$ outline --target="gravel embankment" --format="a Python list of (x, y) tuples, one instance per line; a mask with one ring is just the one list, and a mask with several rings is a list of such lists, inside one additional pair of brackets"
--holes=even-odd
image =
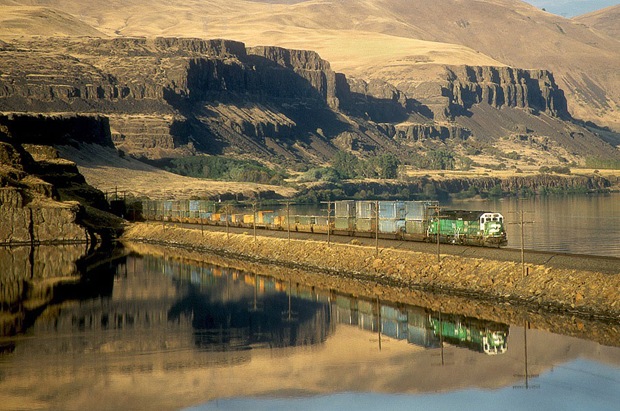
[[(258, 236), (255, 242), (253, 235), (216, 232), (206, 230), (182, 228), (158, 223), (135, 223), (126, 230), (123, 239), (127, 241), (153, 243), (199, 251), (204, 251), (254, 262), (264, 263), (322, 274), (336, 282), (340, 279), (363, 283), (368, 292), (373, 293), (372, 287), (391, 287), (401, 290), (429, 291), (461, 297), (471, 297), (499, 304), (520, 305), (536, 311), (552, 312), (572, 315), (584, 318), (596, 318), (620, 322), (620, 275), (607, 274), (598, 272), (529, 264), (529, 274), (523, 278), (520, 263), (442, 254), (440, 264), (435, 254), (388, 248), (381, 249), (377, 258), (374, 247), (339, 243), (329, 245), (323, 241), (303, 240), (293, 240), (289, 243), (286, 239)], [(330, 286), (330, 280), (324, 280), (325, 286)]]

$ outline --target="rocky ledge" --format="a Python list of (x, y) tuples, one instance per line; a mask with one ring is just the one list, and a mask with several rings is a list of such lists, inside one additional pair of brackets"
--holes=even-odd
[(159, 224), (138, 223), (131, 226), (122, 237), (127, 241), (163, 244), (175, 247), (209, 252), (247, 260), (314, 272), (334, 278), (353, 280), (368, 284), (368, 288), (387, 286), (413, 292), (422, 290), (463, 297), (471, 297), (499, 304), (518, 305), (534, 311), (554, 312), (582, 318), (595, 318), (617, 322), (620, 316), (620, 275), (549, 267), (541, 265), (528, 265), (528, 276), (522, 278), (521, 266), (516, 263), (443, 255), (439, 264), (436, 255), (396, 249), (382, 249), (377, 258), (374, 248), (351, 244), (327, 244), (323, 242), (294, 240), (289, 243), (286, 239), (253, 237), (248, 235), (239, 235), (214, 232), (204, 232)]
[(114, 234), (95, 225), (112, 226), (114, 222), (107, 218), (99, 218), (103, 223), (95, 221), (94, 211), (97, 206), (104, 210), (107, 205), (103, 193), (87, 185), (84, 178), (77, 169), (75, 163), (59, 158), (57, 151), (51, 145), (30, 144), (38, 141), (24, 141), (15, 139), (11, 130), (12, 122), (0, 116), (0, 245), (82, 243), (94, 244), (104, 237), (109, 238)]

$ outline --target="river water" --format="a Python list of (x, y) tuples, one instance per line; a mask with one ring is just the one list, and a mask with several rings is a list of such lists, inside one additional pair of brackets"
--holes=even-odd
[(59, 261), (58, 253), (80, 255), (85, 250), (66, 247), (61, 250), (0, 250), (0, 262), (11, 267), (2, 278), (2, 310), (0, 314), (0, 409), (106, 410), (111, 409), (169, 410), (182, 409), (337, 410), (483, 409), (615, 410), (620, 402), (620, 327), (616, 324), (521, 312), (508, 306), (494, 307), (473, 301), (452, 304), (443, 299), (439, 307), (459, 307), (449, 309), (431, 308), (435, 296), (420, 297), (418, 302), (381, 301), (374, 296), (354, 296), (206, 263), (181, 259), (173, 251), (143, 254), (121, 252), (76, 265), (70, 261)]

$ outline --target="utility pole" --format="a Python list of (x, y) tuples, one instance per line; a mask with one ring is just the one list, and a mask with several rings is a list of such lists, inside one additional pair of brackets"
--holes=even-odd
[(252, 201), (253, 219), (253, 228), (254, 242), (256, 242), (256, 207), (257, 205), (255, 200), (253, 203)]
[[(521, 254), (521, 258), (522, 274), (522, 278), (525, 278), (526, 274), (525, 262), (524, 257), (524, 212), (522, 208), (520, 211), (520, 232)], [(527, 369), (526, 371), (526, 376), (527, 374)]]
[(328, 205), (327, 212), (327, 235), (328, 247), (331, 243), (331, 232), (330, 228), (331, 212), (331, 205), (334, 201), (323, 201), (322, 204), (326, 204)]
[(435, 208), (437, 221), (437, 232), (436, 236), (437, 254), (437, 262), (439, 263), (441, 262), (440, 251), (440, 225), (441, 217), (444, 217), (440, 215), (441, 208), (438, 204), (433, 208)]
[[(511, 222), (507, 224), (520, 224), (520, 251), (522, 274), (522, 279), (527, 276), (527, 269), (525, 264), (525, 260), (524, 255), (525, 257), (524, 240), (524, 225), (527, 224), (534, 223), (534, 221), (524, 221), (524, 215), (525, 211), (521, 208), (519, 211), (520, 218), (518, 223)], [(517, 213), (513, 211), (512, 213)]]
[(290, 244), (291, 237), (290, 233), (290, 201), (287, 201), (286, 206), (287, 206), (286, 211), (287, 209), (287, 229), (288, 243)]
[(330, 231), (331, 209), (331, 201), (328, 201), (327, 220), (327, 231), (328, 243), (328, 247), (330, 244)]
[(205, 211), (203, 211), (202, 206), (203, 205), (202, 200), (199, 204), (199, 215), (201, 230), (201, 236), (204, 236), (204, 227), (203, 212), (207, 212)]
[(375, 250), (376, 256), (378, 259), (379, 253), (379, 240), (378, 242), (379, 234), (379, 211), (378, 200), (375, 200), (375, 214), (376, 218), (375, 231)]
[(290, 244), (291, 239), (290, 220), (290, 207), (291, 201), (287, 200), (285, 201), (280, 201), (280, 203), (284, 203), (286, 206), (286, 213), (287, 231), (287, 235), (288, 243)]
[(224, 209), (225, 209), (225, 213), (226, 227), (227, 239), (231, 238), (230, 237), (229, 224), (229, 218), (230, 206), (229, 204), (225, 204)]

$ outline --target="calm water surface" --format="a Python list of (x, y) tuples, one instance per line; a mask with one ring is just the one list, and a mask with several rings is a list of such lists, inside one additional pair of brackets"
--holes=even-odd
[(454, 409), (579, 409), (616, 410), (620, 400), (620, 333), (618, 324), (608, 325), (574, 319), (559, 320), (537, 316), (533, 322), (504, 320), (501, 306), (482, 310), (475, 316), (454, 312), (442, 312), (423, 307), (317, 289), (229, 268), (189, 261), (170, 255), (134, 255), (90, 261), (84, 273), (69, 260), (59, 261), (58, 254), (83, 253), (66, 248), (59, 251), (52, 249), (46, 251), (0, 250), (0, 261), (8, 271), (2, 278), (2, 309), (0, 317), (0, 409), (228, 409)]

